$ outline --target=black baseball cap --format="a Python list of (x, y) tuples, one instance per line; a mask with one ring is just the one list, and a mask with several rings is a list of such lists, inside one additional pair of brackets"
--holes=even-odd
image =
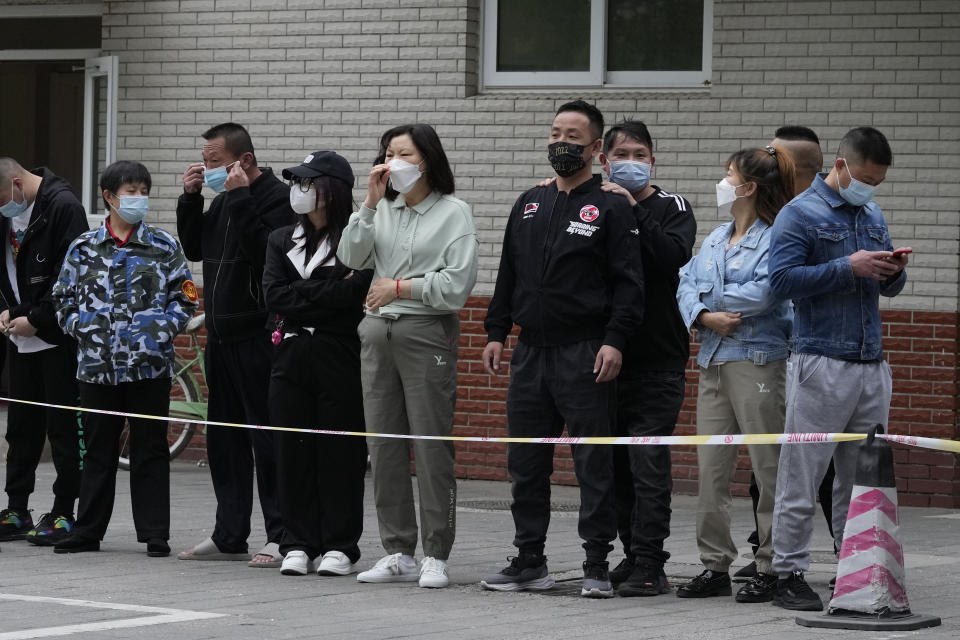
[(339, 179), (352, 188), (356, 182), (350, 164), (340, 155), (332, 151), (316, 151), (307, 156), (301, 164), (281, 170), (284, 179), (289, 180), (296, 178), (313, 178), (325, 175)]

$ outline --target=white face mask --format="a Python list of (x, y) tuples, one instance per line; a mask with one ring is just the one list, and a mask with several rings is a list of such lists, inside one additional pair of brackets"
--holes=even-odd
[(290, 187), (290, 194), (289, 198), (291, 207), (296, 214), (308, 214), (316, 208), (317, 194), (315, 189), (312, 185), (306, 192), (302, 191), (299, 185), (295, 184)]
[(414, 186), (423, 173), (419, 170), (419, 165), (415, 165), (397, 158), (395, 158), (386, 163), (390, 169), (390, 175), (389, 179), (390, 185), (393, 189), (402, 194), (408, 193)]
[(744, 185), (732, 185), (726, 177), (716, 185), (717, 208), (720, 214), (731, 216), (733, 203), (739, 198), (744, 196), (739, 196), (735, 194), (736, 189)]

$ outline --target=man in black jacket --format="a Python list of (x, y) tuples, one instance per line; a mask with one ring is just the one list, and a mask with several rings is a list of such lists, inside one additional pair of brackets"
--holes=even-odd
[[(88, 228), (84, 210), (68, 182), (44, 167), (29, 172), (13, 159), (0, 156), (0, 238), (4, 238), (0, 272), (0, 330), (8, 337), (9, 389), (11, 398), (73, 406), (78, 403), (76, 342), (59, 330), (51, 294), (70, 243)], [(53, 545), (68, 535), (74, 524), (74, 504), (79, 491), (84, 446), (82, 423), (78, 412), (14, 403), (9, 405), (6, 438), (9, 444), (6, 474), (7, 509), (0, 511), (0, 540), (26, 539), (36, 545)], [(49, 439), (57, 476), (53, 486), (54, 507), (34, 524), (28, 508), (28, 497), (34, 490), (36, 469), (42, 453), (45, 437)]]
[[(507, 224), (496, 285), (485, 322), (489, 342), (483, 352), (484, 366), (491, 375), (498, 375), (504, 343), (514, 323), (522, 327), (511, 361), (511, 377), (507, 400), (508, 432), (511, 437), (559, 437), (565, 423), (571, 436), (609, 436), (614, 398), (613, 382), (620, 370), (623, 350), (643, 317), (643, 283), (636, 220), (625, 198), (602, 190), (600, 175), (591, 175), (592, 160), (600, 151), (604, 119), (595, 107), (580, 100), (560, 106), (552, 126), (547, 153), (558, 179), (554, 184), (529, 190), (516, 201)], [(483, 587), (503, 591), (549, 589), (553, 584), (543, 554), (550, 514), (550, 477), (553, 466), (553, 444), (528, 443), (508, 446), (508, 468), (513, 481), (513, 512), (519, 554), (508, 567), (482, 580)], [(583, 597), (611, 597), (613, 593), (606, 558), (616, 533), (613, 487), (612, 448), (605, 445), (580, 444), (571, 446), (581, 499), (579, 531), (585, 551)]]
[[(601, 164), (611, 180), (605, 187), (624, 196), (633, 208), (639, 231), (645, 287), (645, 311), (641, 327), (625, 348), (623, 368), (617, 381), (618, 403), (616, 435), (640, 437), (672, 435), (684, 399), (686, 366), (689, 355), (689, 338), (676, 301), (680, 268), (690, 260), (696, 234), (696, 223), (688, 200), (649, 184), (650, 172), (655, 162), (652, 137), (642, 121), (626, 121), (609, 129), (604, 138)], [(618, 530), (626, 557), (610, 576), (620, 596), (653, 596), (670, 591), (662, 565), (670, 557), (663, 544), (670, 532), (672, 477), (670, 446), (626, 445), (614, 447), (614, 460)]]
[[(270, 371), (270, 338), (266, 329), (267, 311), (261, 284), (269, 232), (296, 221), (289, 204), (289, 188), (268, 169), (258, 167), (249, 133), (239, 124), (223, 123), (203, 133), (202, 162), (189, 165), (183, 176), (184, 193), (179, 198), (177, 209), (178, 234), (188, 260), (203, 262), (203, 290), (207, 332), (206, 373), (208, 392), (208, 419), (212, 421), (269, 425), (267, 395)], [(207, 428), (207, 450), (213, 484), (218, 503), (213, 536), (177, 556), (186, 560), (247, 560), (253, 497), (253, 475), (255, 467), (260, 503), (265, 519), (268, 544), (251, 559), (250, 566), (279, 567), (278, 547), (282, 532), (276, 486), (274, 439), (271, 431), (211, 426)], [(204, 183), (218, 194), (205, 212), (201, 190)]]

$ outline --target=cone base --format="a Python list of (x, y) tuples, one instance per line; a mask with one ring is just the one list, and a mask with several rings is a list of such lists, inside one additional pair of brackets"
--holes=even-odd
[(806, 627), (863, 630), (907, 631), (931, 627), (940, 626), (942, 621), (939, 617), (930, 615), (909, 613), (905, 614), (894, 614), (885, 616), (851, 613), (833, 614), (826, 613), (814, 616), (797, 616), (795, 620), (796, 624)]

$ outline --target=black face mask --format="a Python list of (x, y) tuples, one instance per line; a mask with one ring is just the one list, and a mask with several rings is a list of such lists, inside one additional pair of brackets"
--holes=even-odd
[(558, 141), (548, 144), (548, 158), (555, 172), (561, 177), (569, 177), (582, 169), (585, 165), (583, 154), (585, 147), (582, 145), (562, 141)]

